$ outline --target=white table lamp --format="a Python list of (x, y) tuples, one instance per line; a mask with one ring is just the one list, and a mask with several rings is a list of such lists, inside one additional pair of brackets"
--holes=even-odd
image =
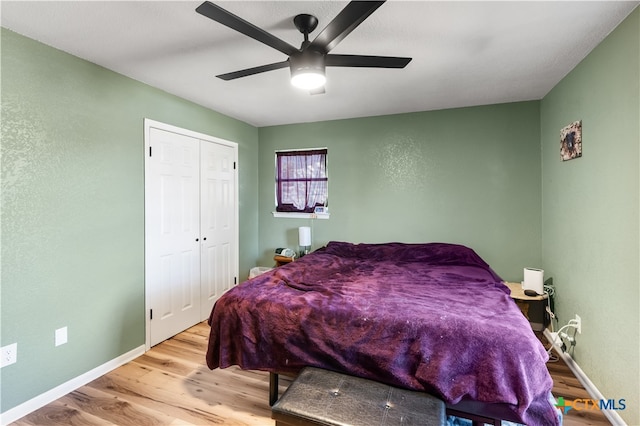
[(299, 258), (310, 252), (311, 248), (311, 227), (298, 227), (299, 241), (299, 250), (300, 248)]

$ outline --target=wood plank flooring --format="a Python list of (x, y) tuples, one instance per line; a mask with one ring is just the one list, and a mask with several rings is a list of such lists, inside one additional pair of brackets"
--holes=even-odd
[[(244, 371), (236, 367), (225, 369), (208, 370), (204, 362), (209, 327), (205, 323), (201, 323), (154, 347), (145, 354), (13, 423), (13, 426), (39, 425), (64, 426), (116, 425), (120, 426), (189, 425), (274, 425), (268, 403), (269, 378), (267, 373), (252, 371)], [(590, 398), (562, 360), (548, 366), (554, 381), (554, 395), (567, 399)], [(582, 411), (570, 410), (564, 421), (564, 426), (591, 425), (610, 425), (600, 411)], [(284, 391), (291, 381), (281, 377), (279, 390)]]
[[(553, 379), (554, 384), (552, 392), (556, 399), (562, 396), (565, 400), (572, 401), (576, 399), (591, 399), (590, 396), (562, 359), (555, 362), (548, 362), (547, 367)], [(564, 416), (563, 426), (568, 426), (591, 425), (597, 426), (604, 425), (612, 425), (600, 410), (581, 410), (571, 409)]]

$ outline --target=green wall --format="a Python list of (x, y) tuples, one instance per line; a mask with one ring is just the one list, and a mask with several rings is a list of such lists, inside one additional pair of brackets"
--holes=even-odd
[[(523, 267), (541, 265), (540, 169), (539, 102), (528, 102), (314, 123), (260, 128), (259, 188), (260, 192), (260, 263), (271, 266), (274, 248), (284, 246), (297, 249), (297, 226), (312, 225), (314, 249), (331, 240), (357, 242), (418, 242), (439, 241), (463, 244), (474, 248), (506, 280), (521, 280)], [(274, 151), (282, 148), (328, 147), (330, 220), (274, 218)]]
[[(640, 176), (640, 9), (636, 9), (623, 23), (544, 98), (541, 104), (541, 127), (543, 198), (542, 219), (543, 264), (546, 275), (553, 276), (557, 291), (557, 311), (562, 325), (577, 314), (581, 316), (583, 332), (578, 337), (574, 355), (577, 362), (606, 398), (626, 399), (628, 408), (618, 413), (630, 424), (640, 424), (639, 404), (640, 326), (639, 310), (640, 304), (640, 229)], [(559, 134), (561, 128), (576, 120), (583, 121), (583, 157), (562, 163), (559, 153)]]
[[(239, 143), (240, 241), (240, 274), (246, 276), (257, 255), (257, 129), (62, 52), (2, 29), (2, 184), (1, 345), (18, 342), (18, 362), (1, 370), (1, 412), (5, 411), (145, 343), (144, 298), (144, 226), (143, 119), (149, 118)], [(68, 326), (69, 343), (54, 348), (54, 329)]]

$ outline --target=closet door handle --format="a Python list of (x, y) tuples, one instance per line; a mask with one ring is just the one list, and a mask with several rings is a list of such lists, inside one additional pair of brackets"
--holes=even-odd
[(206, 241), (207, 238), (205, 237), (204, 236), (203, 241)]
[(200, 240), (197, 238), (194, 240), (197, 242)]

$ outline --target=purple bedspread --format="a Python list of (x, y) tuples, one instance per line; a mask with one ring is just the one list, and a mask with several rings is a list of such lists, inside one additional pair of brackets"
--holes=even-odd
[(216, 302), (209, 319), (211, 330), (206, 360), (210, 369), (238, 365), (242, 368), (293, 374), (308, 365), (346, 373), (405, 388), (429, 392), (452, 404), (467, 400), (508, 405), (522, 422), (532, 425), (554, 425), (558, 423), (557, 412), (548, 399), (552, 386), (552, 380), (546, 368), (547, 353), (532, 331), (527, 321), (509, 295), (509, 291), (500, 278), (474, 251), (464, 246), (440, 243), (416, 244), (357, 244), (331, 242), (327, 246), (291, 263), (258, 276), (231, 289)]

